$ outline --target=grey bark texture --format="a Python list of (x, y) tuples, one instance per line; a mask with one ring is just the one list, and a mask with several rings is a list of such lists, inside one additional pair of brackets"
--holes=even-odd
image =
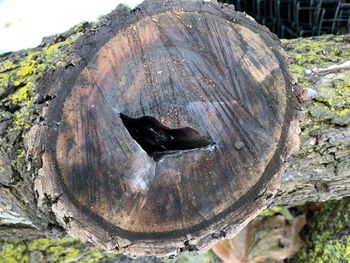
[(349, 36), (324, 36), (315, 38), (290, 40), (285, 46), (290, 58), (291, 70), (297, 77), (304, 93), (304, 101), (303, 106), (304, 118), (301, 124), (301, 132), (300, 136), (301, 142), (300, 149), (289, 158), (287, 168), (282, 180), (281, 187), (275, 199), (275, 204), (281, 206), (294, 206), (304, 204), (308, 202), (321, 202), (333, 199), (340, 199), (350, 194), (350, 84)]
[[(304, 91), (305, 98), (300, 150), (291, 157), (279, 191), (272, 205), (293, 206), (308, 202), (338, 199), (350, 195), (350, 109), (350, 70), (346, 61), (350, 53), (349, 36), (325, 36), (312, 39), (300, 39), (283, 42), (291, 61), (291, 69), (296, 75)], [(75, 58), (70, 52), (70, 45), (82, 34), (91, 34), (106, 21), (102, 19), (96, 24), (82, 24), (65, 33), (44, 39), (43, 43), (38, 48), (0, 55), (0, 240), (6, 241), (44, 237), (52, 238), (65, 236), (64, 222), (58, 222), (51, 210), (56, 201), (49, 196), (43, 201), (38, 201), (34, 181), (38, 173), (37, 165), (28, 152), (28, 143), (35, 144), (40, 150), (40, 142), (28, 142), (27, 137), (29, 129), (39, 120), (41, 112), (45, 109), (45, 105), (52, 97), (41, 97), (36, 94), (36, 81), (46, 74), (50, 74), (50, 68), (74, 66)], [(336, 65), (336, 67), (326, 68), (331, 65)]]

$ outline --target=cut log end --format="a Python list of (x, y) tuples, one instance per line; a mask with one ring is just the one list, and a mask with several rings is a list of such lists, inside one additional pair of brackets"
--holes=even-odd
[(289, 71), (285, 56), (276, 37), (229, 6), (198, 1), (147, 1), (133, 11), (120, 7), (103, 19), (98, 30), (82, 36), (74, 45), (74, 57), (80, 57), (74, 67), (58, 69), (42, 82), (41, 96), (56, 95), (45, 110), (45, 123), (30, 133), (30, 141), (40, 141), (43, 151), (33, 147), (35, 157), (42, 160), (42, 169), (37, 181), (39, 195), (52, 195), (57, 201), (52, 208), (56, 216), (72, 235), (109, 249), (124, 249), (128, 254), (168, 256), (187, 250), (202, 250), (214, 244), (218, 239), (232, 236), (262, 209), (268, 205), (277, 189), (285, 160), (297, 143), (297, 132), (299, 113), (299, 92)]

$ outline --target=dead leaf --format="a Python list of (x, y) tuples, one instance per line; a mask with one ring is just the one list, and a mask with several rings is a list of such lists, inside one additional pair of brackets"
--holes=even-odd
[(306, 222), (305, 213), (291, 220), (287, 220), (284, 216), (279, 215), (268, 217), (260, 217), (253, 220), (238, 234), (233, 239), (220, 241), (218, 244), (214, 246), (213, 251), (226, 263), (254, 263), (273, 262), (277, 262), (291, 257), (299, 251), (303, 244), (303, 242), (299, 235), (300, 231)]

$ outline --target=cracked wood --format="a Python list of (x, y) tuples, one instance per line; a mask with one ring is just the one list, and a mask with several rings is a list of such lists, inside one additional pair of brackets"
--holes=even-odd
[[(297, 89), (288, 70), (284, 54), (276, 38), (265, 29), (237, 14), (229, 7), (221, 8), (220, 4), (210, 3), (175, 1), (162, 5), (158, 2), (146, 1), (136, 12), (123, 14), (125, 20), (122, 26), (117, 21), (103, 27), (92, 37), (82, 37), (80, 44), (86, 49), (82, 52), (76, 51), (84, 62), (58, 72), (46, 83), (44, 92), (56, 95), (50, 103), (45, 116), (47, 127), (39, 129), (47, 139), (43, 156), (43, 173), (45, 184), (41, 183), (44, 192), (59, 192), (58, 208), (69, 211), (66, 215), (72, 218), (99, 238), (98, 242), (111, 247), (127, 246), (131, 253), (167, 254), (180, 249), (189, 234), (201, 250), (213, 241), (211, 234), (222, 229), (230, 235), (265, 206), (276, 191), (284, 162), (296, 142), (299, 104), (297, 98)], [(152, 158), (149, 144), (159, 152), (162, 147), (167, 151), (157, 158)], [(176, 132), (188, 146), (192, 144), (197, 146), (181, 149), (179, 140), (174, 138)], [(125, 124), (133, 121), (140, 125), (130, 130)], [(175, 140), (176, 147), (166, 148), (167, 141)], [(197, 138), (204, 143), (195, 143), (193, 138)], [(164, 247), (164, 240), (170, 245)]]
[[(298, 91), (288, 70), (285, 55), (276, 37), (229, 6), (212, 3), (173, 1), (166, 2), (148, 1), (133, 11), (120, 7), (102, 19), (98, 30), (91, 30), (74, 43), (71, 52), (74, 59), (64, 67), (48, 72), (38, 85), (41, 98), (50, 98), (37, 125), (32, 128), (29, 137), (31, 152), (42, 167), (35, 183), (40, 199), (50, 198), (50, 205), (59, 224), (67, 228), (68, 233), (109, 249), (124, 248), (131, 254), (171, 255), (187, 249), (192, 250), (203, 249), (215, 243), (218, 236), (231, 236), (270, 202), (278, 186), (285, 160), (297, 143), (299, 102)], [(128, 116), (132, 121), (153, 117), (142, 128), (149, 136), (139, 138), (135, 129), (128, 129), (120, 116)], [(152, 151), (148, 151), (141, 141), (154, 146), (158, 154), (163, 147), (164, 152), (155, 159)], [(169, 139), (181, 136), (174, 147), (169, 145)], [(190, 141), (191, 147), (178, 146), (184, 141)]]

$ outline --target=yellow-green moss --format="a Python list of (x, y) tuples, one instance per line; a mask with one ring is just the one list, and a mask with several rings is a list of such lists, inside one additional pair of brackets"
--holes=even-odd
[(300, 252), (298, 256), (297, 262), (308, 263), (331, 263), (350, 262), (350, 237), (349, 232), (350, 228), (348, 223), (350, 218), (350, 199), (346, 197), (343, 201), (337, 201), (327, 202), (324, 206), (319, 214), (315, 218), (315, 222), (311, 229), (311, 233), (307, 238), (305, 247)]
[(32, 85), (31, 82), (27, 82), (27, 84), (23, 87), (19, 88), (12, 96), (11, 99), (13, 104), (19, 104), (27, 106), (30, 104), (32, 97), (33, 90), (31, 86)]
[(334, 110), (334, 111), (337, 115), (338, 116), (340, 117), (345, 115), (350, 112), (350, 109), (348, 108), (347, 108), (340, 110), (337, 111), (337, 110), (333, 108), (330, 110)]
[(214, 263), (215, 261), (213, 253), (211, 250), (208, 251), (199, 255), (194, 255), (190, 253), (184, 253), (178, 256), (173, 262), (176, 263)]
[(282, 207), (274, 207), (272, 208), (263, 210), (259, 215), (264, 217), (271, 216), (278, 214), (280, 214), (282, 215), (289, 220), (292, 220), (294, 218), (292, 214), (290, 212), (288, 208)]
[(65, 44), (75, 40), (78, 34), (74, 34), (68, 38), (68, 39), (39, 48), (26, 52), (20, 53), (16, 59), (12, 61), (0, 61), (0, 92), (2, 91), (11, 89), (15, 91), (0, 102), (6, 105), (10, 103), (19, 109), (13, 114), (13, 121), (10, 131), (16, 131), (30, 128), (31, 126), (33, 112), (35, 109), (32, 103), (33, 94), (35, 93), (35, 81), (42, 76), (47, 68), (53, 68), (64, 64), (68, 59), (67, 55), (60, 51), (67, 45)]
[(346, 41), (344, 41), (345, 35), (338, 38), (334, 38), (334, 36), (323, 36), (321, 37), (315, 37), (315, 38), (291, 40), (287, 43), (293, 47), (293, 52), (302, 54), (306, 58), (305, 61), (310, 64), (316, 62), (321, 64), (318, 66), (322, 66), (334, 63), (334, 60), (343, 61), (347, 59), (350, 51), (350, 46), (346, 44)]
[(30, 255), (34, 253), (40, 255), (39, 259), (35, 261), (39, 263), (44, 262), (55, 262), (60, 263), (68, 262), (75, 259), (80, 259), (76, 262), (89, 263), (98, 262), (105, 259), (111, 258), (117, 255), (112, 253), (107, 253), (97, 248), (89, 248), (76, 239), (69, 238), (61, 239), (40, 239), (23, 242), (4, 243), (0, 243), (0, 262), (7, 262), (22, 263), (28, 262)]
[(59, 46), (58, 44), (54, 44), (49, 46), (45, 48), (44, 47), (43, 53), (46, 58), (51, 58), (57, 50), (58, 50)]
[(319, 67), (325, 67), (331, 64), (344, 62), (346, 60), (350, 57), (350, 46), (345, 39), (347, 36), (341, 36), (337, 37), (331, 36), (321, 36), (323, 37), (318, 37), (306, 39), (282, 40), (282, 43), (287, 51), (290, 59), (290, 66), (291, 72), (295, 74), (301, 86), (304, 87), (310, 85), (310, 81), (303, 74), (304, 69), (311, 69), (316, 66)]
[(26, 156), (26, 153), (24, 149), (18, 149), (17, 151), (17, 155), (15, 161), (16, 166), (18, 164), (24, 160)]
[[(17, 263), (24, 263), (29, 262), (30, 257), (35, 254), (36, 256), (33, 262), (40, 263), (48, 262), (63, 263), (76, 260), (76, 262), (83, 263), (93, 263), (118, 257), (121, 254), (113, 253), (108, 253), (98, 248), (91, 248), (85, 245), (78, 240), (70, 238), (58, 239), (47, 239), (43, 238), (34, 240), (6, 243), (0, 243), (0, 262)], [(194, 255), (191, 253), (184, 253), (175, 259), (168, 262), (179, 263), (215, 263), (213, 252), (210, 250), (200, 255)]]
[(17, 73), (17, 76), (22, 77), (23, 77), (29, 74), (32, 68), (31, 66), (26, 66), (22, 67)]
[(19, 66), (15, 63), (9, 60), (5, 60), (7, 61), (2, 61), (4, 62), (0, 63), (0, 72), (3, 72), (12, 70), (16, 68), (17, 67)]
[(25, 157), (25, 153), (24, 149), (20, 149), (18, 152), (17, 157), (20, 158), (24, 158)]
[(4, 73), (0, 73), (0, 89), (2, 89), (8, 85), (10, 78), (9, 74)]
[(313, 89), (315, 90), (316, 96), (313, 100), (304, 103), (304, 117), (301, 124), (302, 132), (300, 137), (302, 143), (308, 139), (310, 133), (316, 131), (317, 129), (324, 130), (331, 128), (335, 124), (345, 126), (350, 124), (350, 74), (346, 72), (338, 74), (333, 78), (327, 81), (314, 83)]
[(28, 109), (27, 107), (22, 107), (22, 108), (14, 113), (13, 122), (13, 126), (14, 126), (12, 130), (27, 129), (29, 129), (32, 118), (31, 117), (31, 113)]
[(291, 66), (290, 64), (290, 68), (291, 72), (296, 74), (301, 75), (303, 72), (303, 68), (300, 66), (296, 64), (292, 64)]
[(26, 248), (24, 244), (14, 243), (6, 243), (2, 245), (0, 244), (0, 254), (0, 262), (13, 263), (24, 263), (29, 261), (29, 255), (25, 252)]
[(35, 60), (36, 56), (37, 58), (39, 54), (39, 52), (32, 51), (28, 51), (27, 55), (27, 59), (31, 61)]

